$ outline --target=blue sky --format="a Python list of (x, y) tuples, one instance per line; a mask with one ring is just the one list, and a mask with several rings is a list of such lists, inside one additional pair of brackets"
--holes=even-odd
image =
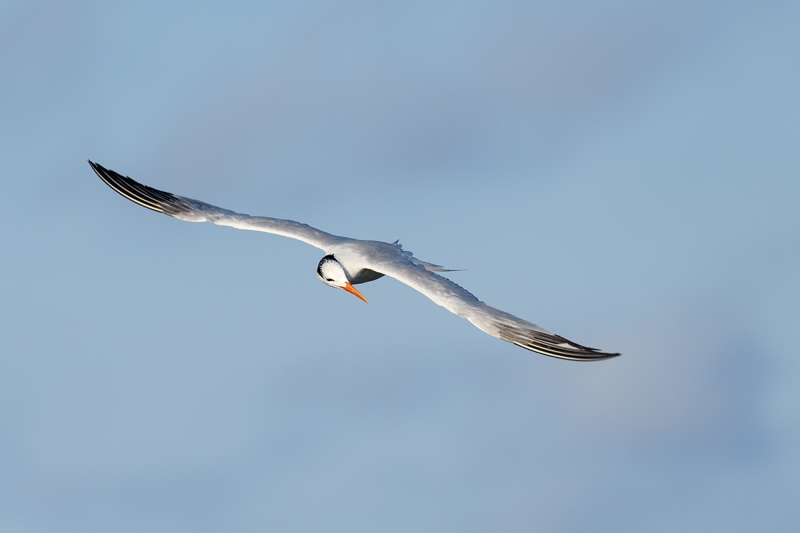
[[(13, 1), (0, 3), (0, 225), (0, 530), (17, 532), (122, 531), (796, 531), (800, 524), (800, 353), (796, 340), (800, 302), (800, 8), (796, 2), (707, 2), (293, 2), (118, 3)], [(536, 355), (488, 336), (398, 282), (387, 278), (362, 286), (370, 306), (315, 279), (320, 251), (289, 239), (176, 221), (127, 202), (98, 181), (85, 161), (89, 158), (150, 185), (242, 212), (296, 219), (340, 235), (401, 242), (423, 260), (463, 270), (450, 277), (487, 302), (579, 342), (625, 355), (607, 362), (580, 365)]]

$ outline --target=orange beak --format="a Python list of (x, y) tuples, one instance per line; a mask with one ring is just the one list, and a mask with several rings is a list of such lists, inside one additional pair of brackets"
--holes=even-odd
[(368, 304), (369, 304), (368, 300), (358, 291), (352, 286), (350, 282), (346, 282), (346, 284), (342, 289), (356, 296)]

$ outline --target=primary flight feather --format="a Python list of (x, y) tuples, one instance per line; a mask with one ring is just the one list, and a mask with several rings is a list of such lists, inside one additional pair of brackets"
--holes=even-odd
[(420, 292), (437, 304), (466, 319), (482, 331), (526, 349), (557, 358), (581, 361), (600, 360), (615, 357), (619, 353), (609, 353), (577, 344), (536, 325), (487, 305), (465, 289), (436, 273), (446, 271), (443, 267), (419, 260), (396, 243), (360, 240), (333, 235), (295, 221), (241, 214), (206, 203), (155, 189), (89, 161), (92, 168), (103, 181), (122, 196), (146, 208), (183, 220), (193, 222), (209, 222), (219, 225), (280, 235), (299, 240), (323, 250), (326, 254), (318, 264), (317, 273), (321, 281), (330, 286), (346, 290), (368, 303), (354, 285), (375, 280), (385, 275), (396, 279)]

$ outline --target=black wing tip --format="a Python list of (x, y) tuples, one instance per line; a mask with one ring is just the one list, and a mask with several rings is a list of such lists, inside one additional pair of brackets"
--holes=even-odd
[[(541, 352), (551, 356), (569, 360), (580, 361), (599, 361), (609, 359), (620, 356), (621, 353), (604, 352), (598, 349), (585, 346), (569, 340), (559, 335), (541, 335), (533, 345), (534, 349), (540, 349), (544, 348), (545, 351)], [(568, 347), (564, 347), (565, 343)]]
[(576, 360), (585, 361), (598, 361), (611, 359), (617, 357), (621, 356), (621, 353), (613, 353), (603, 352), (597, 351), (590, 355), (582, 357)]
[(604, 360), (620, 356), (621, 353), (604, 352), (598, 349), (586, 347), (572, 343), (573, 344), (580, 347), (581, 351), (576, 354), (580, 360), (594, 361), (595, 360)]
[(114, 174), (118, 174), (111, 170), (106, 168), (99, 164), (91, 160), (87, 160), (94, 172), (105, 182), (110, 185), (112, 184), (108, 182), (108, 179), (113, 177)]
[(104, 171), (106, 170), (105, 168), (89, 159), (87, 159), (88, 162), (92, 169), (100, 176), (101, 170)]
[(571, 343), (572, 344), (578, 346), (580, 349), (572, 351), (567, 349), (559, 350), (555, 350), (551, 353), (545, 353), (545, 355), (568, 360), (588, 362), (595, 361), (599, 361), (611, 359), (622, 355), (619, 353), (603, 352), (597, 349), (585, 347)]
[(553, 349), (551, 347), (540, 345), (527, 345), (514, 342), (517, 346), (544, 355), (555, 358), (572, 361), (585, 362), (601, 361), (611, 359), (620, 356), (621, 353), (602, 352), (592, 348), (585, 348), (581, 350)]
[(516, 331), (510, 329), (502, 333), (499, 338), (508, 341), (522, 348), (551, 357), (575, 361), (597, 361), (609, 359), (620, 356), (620, 353), (599, 351), (599, 349), (587, 347), (571, 341), (561, 336), (537, 331), (530, 336), (520, 334)]
[(99, 175), (103, 174), (103, 173), (107, 174), (111, 172), (113, 172), (99, 164), (89, 159), (87, 159), (88, 162), (92, 169)]
[(598, 361), (618, 357), (621, 353), (599, 351), (599, 349), (588, 347), (569, 340), (561, 336), (544, 331), (531, 324), (526, 327), (515, 326), (506, 324), (498, 324), (498, 330), (495, 336), (512, 343), (522, 348), (551, 357), (576, 361)]
[(178, 211), (170, 204), (178, 204), (178, 199), (174, 195), (144, 185), (128, 177), (123, 176), (118, 173), (88, 159), (89, 164), (101, 180), (116, 192), (127, 199), (139, 205), (151, 210), (172, 216)]

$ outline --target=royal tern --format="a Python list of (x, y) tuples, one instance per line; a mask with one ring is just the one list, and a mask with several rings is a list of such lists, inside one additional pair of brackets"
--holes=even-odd
[(197, 222), (210, 222), (217, 225), (276, 234), (299, 240), (323, 250), (326, 255), (320, 261), (317, 270), (318, 278), (327, 285), (347, 291), (368, 303), (366, 298), (353, 286), (375, 280), (385, 275), (394, 278), (420, 292), (437, 304), (470, 322), (479, 329), (493, 336), (529, 350), (557, 358), (581, 361), (600, 360), (615, 357), (619, 353), (608, 353), (574, 343), (539, 326), (485, 304), (465, 289), (436, 273), (449, 271), (439, 266), (419, 260), (397, 243), (362, 240), (336, 236), (295, 221), (245, 215), (206, 203), (155, 189), (89, 161), (90, 165), (99, 177), (116, 192), (139, 205), (184, 221)]

